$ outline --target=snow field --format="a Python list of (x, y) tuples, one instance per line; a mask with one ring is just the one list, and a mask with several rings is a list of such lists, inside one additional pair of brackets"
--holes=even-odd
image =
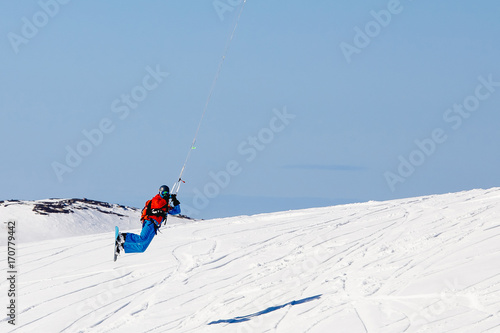
[[(174, 220), (158, 234), (145, 253), (122, 255), (115, 264), (112, 260), (113, 226), (105, 233), (22, 244), (18, 246), (19, 284), (19, 324), (15, 328), (7, 324), (7, 316), (0, 323), (0, 330), (11, 332), (444, 332), (500, 332), (500, 188), (382, 202), (375, 202), (194, 222)], [(2, 270), (6, 265), (5, 253), (0, 256)], [(0, 293), (5, 294), (6, 282), (1, 282)]]

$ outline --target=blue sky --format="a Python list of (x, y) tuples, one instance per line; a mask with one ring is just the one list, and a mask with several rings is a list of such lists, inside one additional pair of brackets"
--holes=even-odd
[[(500, 46), (498, 41), (500, 5), (495, 1), (369, 1), (267, 1), (247, 0), (232, 40), (184, 175), (179, 195), (187, 214), (201, 219), (375, 200), (382, 200), (499, 186), (500, 98)], [(38, 1), (4, 1), (0, 3), (0, 135), (1, 141), (0, 200), (82, 197), (141, 207), (163, 183), (171, 186), (176, 182), (192, 141), (224, 49), (244, 2), (235, 0), (207, 1), (94, 1), (42, 0)]]

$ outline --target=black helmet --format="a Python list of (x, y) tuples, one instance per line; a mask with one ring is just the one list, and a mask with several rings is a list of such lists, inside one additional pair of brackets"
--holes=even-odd
[(167, 199), (169, 198), (169, 193), (170, 191), (168, 186), (166, 185), (162, 185), (159, 189), (159, 193), (162, 198)]

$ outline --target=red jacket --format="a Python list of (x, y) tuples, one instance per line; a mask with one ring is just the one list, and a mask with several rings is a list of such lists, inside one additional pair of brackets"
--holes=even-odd
[(141, 217), (141, 221), (148, 220), (154, 221), (157, 226), (160, 226), (164, 219), (167, 213), (170, 208), (167, 200), (163, 199), (158, 193), (156, 196), (146, 202), (145, 206), (142, 211)]

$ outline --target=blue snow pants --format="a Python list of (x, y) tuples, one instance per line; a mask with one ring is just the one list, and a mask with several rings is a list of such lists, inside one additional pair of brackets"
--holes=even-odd
[(124, 245), (123, 246), (125, 253), (141, 253), (145, 251), (149, 245), (156, 234), (154, 222), (149, 220), (145, 220), (140, 235), (135, 234), (131, 233), (127, 233)]

